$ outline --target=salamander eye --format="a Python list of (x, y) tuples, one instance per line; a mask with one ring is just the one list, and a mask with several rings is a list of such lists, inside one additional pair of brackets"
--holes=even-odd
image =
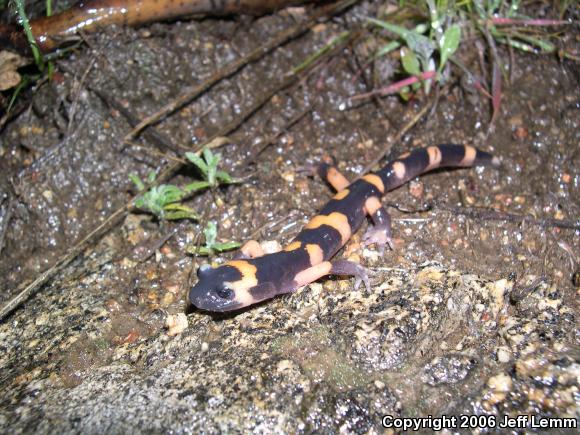
[(225, 286), (216, 289), (216, 292), (219, 297), (223, 299), (230, 300), (234, 298), (234, 291), (228, 287), (224, 285)]

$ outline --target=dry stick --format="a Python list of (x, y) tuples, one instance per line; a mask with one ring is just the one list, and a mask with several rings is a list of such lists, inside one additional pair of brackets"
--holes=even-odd
[(580, 230), (580, 220), (573, 221), (564, 219), (560, 220), (551, 218), (539, 219), (529, 215), (512, 214), (494, 209), (479, 207), (463, 207), (453, 206), (437, 201), (426, 203), (421, 209), (408, 209), (403, 207), (396, 203), (387, 203), (386, 206), (391, 207), (405, 214), (424, 213), (437, 210), (445, 211), (455, 215), (465, 215), (468, 219), (481, 220), (489, 220), (524, 223), (545, 228), (555, 227), (565, 229)]
[(159, 121), (164, 117), (172, 113), (190, 102), (222, 80), (231, 76), (237, 72), (243, 67), (248, 64), (257, 61), (276, 48), (297, 37), (306, 32), (319, 19), (325, 16), (329, 17), (345, 9), (359, 0), (344, 0), (333, 5), (328, 9), (324, 8), (306, 21), (281, 32), (271, 41), (257, 48), (247, 55), (225, 66), (217, 73), (202, 83), (163, 107), (162, 109), (146, 118), (142, 121), (129, 133), (125, 136), (124, 140), (127, 141), (133, 138), (148, 126)]
[(18, 116), (27, 109), (28, 105), (22, 102), (17, 102), (15, 106), (8, 112), (3, 115), (0, 119), (0, 133), (2, 132), (6, 124), (10, 121)]
[[(104, 92), (90, 85), (84, 85), (84, 88), (93, 93), (110, 109), (113, 109), (117, 111), (125, 118), (127, 122), (132, 128), (139, 123), (139, 119), (133, 112), (128, 109), (115, 98)], [(158, 148), (162, 150), (170, 150), (178, 154), (182, 151), (178, 148), (182, 148), (185, 150), (189, 150), (189, 148), (181, 147), (172, 143), (172, 141), (165, 135), (153, 128), (151, 128), (144, 133), (145, 138), (152, 143)], [(59, 66), (59, 68), (72, 75), (76, 75), (76, 71), (75, 71), (64, 64)], [(169, 160), (171, 157), (165, 154), (161, 155)], [(129, 145), (136, 146), (143, 146), (141, 145), (132, 143), (128, 143)]]
[[(134, 197), (129, 202), (109, 216), (105, 221), (92, 231), (51, 267), (42, 273), (31, 283), (27, 285), (5, 304), (0, 309), (0, 321), (29, 298), (36, 291), (67, 266), (84, 250), (95, 240), (117, 225), (133, 207)], [(212, 147), (212, 143), (217, 137), (229, 135), (238, 128), (253, 114), (264, 105), (277, 93), (287, 88), (298, 80), (299, 74), (288, 73), (281, 82), (270, 90), (264, 93), (239, 117), (229, 123), (207, 141), (197, 146), (193, 152), (199, 152), (205, 147)], [(183, 166), (183, 162), (175, 162), (168, 165), (158, 176), (155, 182), (146, 186), (146, 190), (168, 179)], [(328, 52), (326, 56), (332, 56), (338, 51), (351, 42), (353, 38), (348, 38), (332, 50)], [(305, 74), (319, 62), (315, 62), (300, 73)], [(325, 60), (324, 56), (317, 61)]]
[(76, 113), (81, 92), (87, 79), (90, 72), (97, 61), (97, 57), (93, 56), (77, 84), (77, 86), (73, 86), (73, 88), (76, 87), (76, 92), (72, 102), (70, 110), (68, 114), (68, 123), (67, 130), (64, 136), (69, 136), (72, 130), (72, 126), (75, 118)]
[(12, 216), (15, 200), (15, 198), (13, 194), (9, 192), (8, 195), (8, 199), (4, 202), (6, 202), (6, 211), (2, 220), (0, 224), (0, 254), (4, 248), (5, 236), (6, 232)]
[[(23, 102), (21, 103), (18, 102), (12, 110), (3, 115), (0, 119), (0, 131), (1, 133), (8, 122), (14, 119), (18, 116), (23, 112), (31, 107), (32, 105), (30, 102), (26, 103)], [(34, 87), (35, 93), (43, 86), (48, 82), (48, 78), (49, 77), (45, 76), (36, 83)], [(20, 98), (17, 99), (20, 100)]]
[(255, 161), (260, 154), (265, 151), (265, 149), (276, 141), (281, 135), (285, 133), (299, 121), (305, 116), (313, 110), (312, 107), (307, 107), (298, 114), (291, 119), (277, 132), (271, 135), (261, 144), (259, 148), (252, 153), (246, 160), (243, 164), (243, 166), (247, 166), (255, 162)]
[(361, 177), (365, 174), (371, 171), (380, 161), (392, 148), (393, 144), (400, 140), (412, 127), (416, 125), (425, 114), (433, 105), (436, 100), (432, 98), (410, 121), (399, 130), (395, 136), (392, 141), (387, 142), (380, 153), (364, 168), (360, 175), (357, 179)]
[(555, 227), (565, 229), (580, 230), (580, 221), (562, 220), (549, 218), (545, 219), (538, 219), (528, 215), (523, 215), (513, 214), (496, 210), (472, 207), (468, 208), (450, 206), (438, 203), (431, 208), (435, 208), (442, 210), (458, 215), (463, 215), (471, 219), (486, 220), (490, 220), (525, 223), (545, 228)]
[[(132, 128), (139, 123), (139, 119), (130, 110), (125, 107), (115, 98), (91, 86), (87, 86), (87, 89), (94, 93), (110, 108), (118, 111), (126, 120)], [(178, 154), (183, 151), (178, 148), (186, 148), (173, 144), (169, 138), (157, 130), (151, 128), (144, 133), (145, 139), (154, 144), (158, 148), (165, 150), (170, 150)]]

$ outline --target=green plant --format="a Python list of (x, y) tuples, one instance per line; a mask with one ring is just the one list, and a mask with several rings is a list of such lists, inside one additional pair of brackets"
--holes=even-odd
[(221, 158), (221, 154), (214, 154), (209, 148), (205, 148), (202, 153), (203, 159), (196, 154), (191, 152), (186, 152), (185, 154), (186, 158), (198, 168), (204, 177), (205, 181), (189, 184), (191, 185), (186, 186), (186, 191), (189, 186), (195, 190), (207, 187), (214, 187), (220, 184), (230, 184), (234, 182), (231, 176), (224, 171), (218, 169), (218, 165)]
[(241, 243), (235, 242), (216, 242), (217, 236), (217, 226), (215, 222), (209, 221), (204, 231), (205, 241), (205, 245), (198, 247), (195, 246), (187, 248), (187, 252), (193, 254), (207, 256), (235, 249), (239, 247)]
[[(168, 184), (163, 184), (153, 187), (139, 196), (134, 203), (137, 208), (153, 214), (162, 220), (169, 220), (190, 219), (197, 220), (198, 216), (195, 211), (180, 202), (188, 195), (184, 190), (176, 186)], [(145, 190), (145, 185), (136, 174), (129, 174), (130, 178), (139, 190)], [(152, 171), (148, 176), (147, 183), (153, 183), (157, 175)]]
[[(558, 52), (559, 56), (579, 60), (574, 54), (563, 49), (557, 49), (557, 44), (549, 40), (557, 37), (558, 33), (552, 35), (541, 28), (548, 26), (564, 26), (572, 23), (558, 19), (535, 19), (520, 13), (521, 0), (432, 0), (416, 1), (400, 1), (398, 9), (388, 15), (388, 19), (368, 18), (368, 23), (382, 28), (395, 35), (395, 39), (379, 47), (374, 56), (375, 59), (401, 47), (401, 69), (409, 76), (386, 87), (352, 97), (353, 100), (376, 95), (385, 95), (398, 92), (404, 99), (409, 98), (411, 90), (419, 90), (422, 81), (426, 93), (430, 91), (432, 83), (443, 83), (449, 72), (445, 67), (451, 61), (473, 79), (474, 86), (491, 99), (493, 111), (491, 125), (499, 112), (502, 96), (502, 83), (506, 74), (496, 43), (505, 44), (525, 52), (546, 53)], [(489, 65), (491, 77), (490, 83), (486, 84), (478, 74), (474, 74), (453, 57), (462, 40), (462, 33), (467, 33), (473, 36), (478, 34), (487, 45)], [(572, 2), (565, 0), (560, 4), (559, 17), (563, 17)], [(413, 29), (406, 28), (403, 23), (410, 23)], [(480, 52), (480, 58), (485, 59), (484, 54)]]
[[(380, 48), (376, 56), (382, 56), (402, 46), (401, 53), (401, 63), (404, 70), (409, 76), (417, 78), (411, 82), (412, 89), (416, 90), (421, 86), (419, 81), (423, 81), (423, 85), (427, 94), (430, 90), (432, 78), (440, 82), (443, 69), (450, 57), (458, 49), (461, 38), (461, 27), (455, 22), (456, 11), (450, 7), (446, 1), (440, 1), (436, 3), (432, 0), (427, 0), (430, 22), (417, 24), (413, 29), (408, 29), (402, 26), (374, 18), (368, 18), (369, 22), (382, 28), (396, 35), (400, 41), (392, 41), (388, 44)], [(402, 82), (401, 88), (396, 88), (404, 98), (408, 97), (408, 81)]]
[[(134, 203), (137, 208), (153, 214), (162, 220), (198, 219), (197, 213), (192, 209), (181, 202), (191, 195), (200, 190), (208, 188), (214, 188), (222, 184), (229, 184), (237, 182), (227, 172), (218, 169), (221, 156), (207, 148), (202, 151), (203, 158), (192, 152), (186, 153), (186, 157), (192, 164), (198, 168), (204, 179), (187, 184), (182, 187), (169, 184), (154, 186), (136, 198)], [(129, 177), (140, 192), (146, 189), (145, 183), (135, 174), (130, 174)], [(156, 179), (156, 173), (150, 172), (147, 179), (147, 184), (153, 184)]]
[[(36, 83), (43, 77), (43, 73), (46, 71), (48, 75), (48, 79), (51, 80), (54, 72), (54, 63), (51, 59), (46, 59), (38, 47), (31, 28), (30, 22), (26, 13), (24, 5), (24, 0), (13, 0), (13, 6), (18, 16), (18, 20), (22, 27), (28, 41), (33, 58), (39, 73), (32, 73), (22, 74), (22, 79), (13, 91), (6, 112), (10, 112), (21, 91), (30, 85)], [(52, 0), (46, 0), (46, 16), (52, 16)], [(5, 8), (10, 4), (10, 0), (0, 0), (0, 9)]]
[(35, 39), (31, 29), (30, 22), (26, 13), (24, 5), (24, 0), (13, 0), (18, 17), (19, 21), (22, 26), (28, 41), (34, 59), (37, 66), (40, 71), (44, 71), (45, 67), (45, 64), (43, 56), (38, 47)]
[[(484, 32), (488, 31), (497, 42), (508, 45), (516, 49), (527, 52), (554, 53), (557, 49), (555, 44), (550, 41), (550, 36), (538, 29), (545, 26), (555, 26), (569, 24), (565, 20), (535, 19), (520, 12), (521, 0), (508, 1), (502, 0), (474, 0), (471, 6), (478, 19), (474, 20), (475, 24), (479, 31)], [(566, 3), (565, 8), (569, 7)]]

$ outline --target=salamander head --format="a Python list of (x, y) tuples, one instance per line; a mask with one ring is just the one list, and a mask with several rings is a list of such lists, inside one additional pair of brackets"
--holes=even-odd
[(220, 312), (234, 310), (241, 308), (245, 305), (236, 299), (236, 294), (231, 283), (239, 279), (237, 271), (228, 266), (222, 266), (214, 268), (208, 265), (201, 265), (197, 272), (199, 280), (195, 286), (190, 290), (189, 297), (190, 302), (198, 308), (203, 310)]
[(189, 296), (190, 302), (200, 309), (220, 312), (240, 309), (274, 297), (279, 294), (290, 292), (295, 289), (294, 282), (285, 283), (281, 271), (271, 265), (273, 261), (270, 257), (270, 265), (269, 272), (276, 276), (264, 277), (263, 273), (259, 276), (256, 260), (232, 260), (216, 268), (205, 265), (200, 267), (197, 272), (199, 281), (191, 290)]

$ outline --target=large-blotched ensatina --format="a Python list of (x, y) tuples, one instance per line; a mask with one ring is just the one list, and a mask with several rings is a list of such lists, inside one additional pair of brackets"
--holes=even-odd
[(381, 204), (380, 197), (424, 172), (443, 167), (468, 167), (476, 165), (499, 165), (498, 159), (471, 146), (441, 145), (416, 150), (402, 155), (375, 173), (368, 174), (351, 184), (334, 166), (323, 164), (318, 167), (318, 173), (330, 183), (338, 192), (289, 244), (280, 251), (265, 255), (257, 241), (250, 241), (241, 248), (241, 257), (214, 268), (207, 265), (200, 267), (198, 271), (199, 280), (189, 293), (189, 301), (200, 309), (211, 311), (228, 311), (242, 308), (281, 294), (292, 292), (328, 274), (356, 276), (356, 287), (362, 280), (369, 289), (369, 281), (364, 268), (359, 264), (345, 260), (330, 260), (362, 224), (365, 216), (369, 216), (374, 224), (363, 238), (365, 244), (375, 244), (382, 248), (391, 244), (391, 218)]

